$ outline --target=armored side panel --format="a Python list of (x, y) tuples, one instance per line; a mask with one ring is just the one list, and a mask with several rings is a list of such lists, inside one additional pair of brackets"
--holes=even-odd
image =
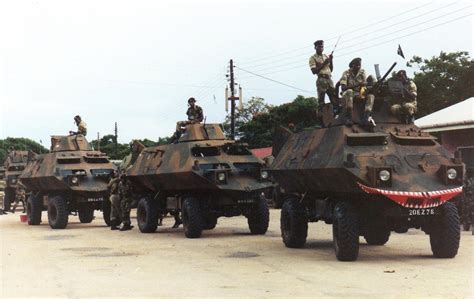
[[(220, 125), (216, 124), (197, 124), (188, 126), (185, 134), (180, 138), (178, 143), (148, 148), (144, 149), (139, 155), (133, 166), (128, 169), (127, 175), (131, 180), (152, 192), (164, 191), (162, 192), (180, 193), (192, 191), (224, 191), (228, 194), (245, 192), (252, 195), (271, 185), (267, 182), (259, 182), (260, 170), (263, 165), (263, 161), (252, 155), (245, 145), (236, 143), (225, 139)], [(220, 173), (225, 173), (225, 181), (217, 182), (216, 176)]]
[(20, 151), (14, 150), (9, 153), (4, 163), (5, 174), (5, 178), (8, 188), (17, 188), (18, 181), (18, 177), (23, 171), (26, 165), (27, 160), (28, 156), (28, 151)]
[(69, 136), (51, 136), (51, 152), (70, 151), (77, 151), (81, 150), (86, 151), (91, 151), (92, 149), (90, 145), (86, 139), (83, 135), (73, 135)]

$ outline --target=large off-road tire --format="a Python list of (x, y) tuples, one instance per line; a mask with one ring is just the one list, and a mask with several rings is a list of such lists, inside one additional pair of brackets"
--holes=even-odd
[(339, 261), (354, 261), (357, 259), (359, 251), (359, 222), (357, 212), (353, 205), (348, 202), (338, 202), (335, 206), (334, 210), (333, 229), (333, 239), (336, 256)]
[(304, 206), (300, 203), (300, 199), (295, 197), (291, 197), (284, 200), (281, 211), (280, 225), (282, 238), (284, 243), (286, 247), (293, 248), (299, 248), (303, 247), (306, 242), (307, 235), (308, 229), (308, 221), (306, 212)]
[(269, 224), (269, 210), (267, 201), (264, 196), (259, 196), (255, 206), (251, 213), (248, 215), (247, 220), (250, 232), (254, 235), (260, 234), (261, 236), (267, 232)]
[(215, 228), (217, 224), (218, 217), (217, 217), (213, 215), (207, 215), (209, 216), (205, 217), (204, 225), (203, 229), (206, 230), (211, 230)]
[(26, 207), (28, 219), (28, 224), (31, 225), (38, 225), (41, 223), (42, 209), (42, 202), (41, 197), (35, 197), (32, 193), (27, 200), (27, 207)]
[(184, 199), (182, 207), (182, 218), (185, 235), (188, 238), (198, 238), (201, 236), (203, 228), (203, 223), (204, 221), (199, 201), (196, 198), (188, 197)]
[(51, 228), (56, 229), (63, 229), (67, 227), (68, 221), (68, 217), (69, 213), (67, 205), (66, 199), (60, 196), (54, 196), (49, 200), (48, 207), (48, 221)]
[(457, 255), (460, 241), (460, 221), (456, 206), (452, 202), (447, 202), (439, 208), (441, 213), (434, 224), (434, 227), (430, 231), (430, 242), (433, 255), (438, 258), (452, 258)]
[(94, 209), (90, 208), (81, 208), (78, 212), (80, 222), (83, 223), (90, 223), (93, 221), (94, 217)]
[(150, 198), (141, 198), (137, 205), (137, 221), (139, 229), (142, 233), (152, 233), (156, 231), (158, 226), (158, 207), (156, 201)]
[[(104, 222), (105, 222), (107, 226), (111, 226), (112, 225), (110, 217), (111, 213), (111, 204), (109, 199), (108, 198), (104, 198), (104, 199), (102, 202), (102, 210)], [(115, 224), (118, 225), (120, 224)]]
[(377, 227), (373, 226), (368, 228), (364, 234), (364, 238), (369, 245), (376, 245), (380, 246), (385, 244), (388, 242), (390, 235), (391, 232), (389, 230), (382, 227)]
[(13, 188), (5, 188), (4, 192), (3, 209), (5, 212), (9, 212), (11, 209), (11, 205), (15, 200), (15, 189)]

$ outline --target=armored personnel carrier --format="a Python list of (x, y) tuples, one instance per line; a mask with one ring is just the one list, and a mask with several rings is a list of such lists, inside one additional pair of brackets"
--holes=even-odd
[(27, 162), (28, 152), (24, 151), (12, 150), (8, 155), (4, 163), (4, 168), (5, 172), (4, 176), (6, 184), (4, 191), (4, 202), (3, 207), (5, 211), (9, 211), (11, 206), (15, 199), (16, 190), (18, 187), (18, 178), (25, 168)]
[(376, 123), (375, 127), (362, 126), (363, 103), (355, 100), (353, 114), (354, 125), (345, 127), (344, 116), (334, 119), (331, 104), (323, 108), (324, 128), (298, 133), (281, 128), (275, 136), (273, 151), (275, 158), (270, 171), (284, 192), (285, 198), (281, 213), (281, 229), (283, 242), (287, 247), (296, 248), (303, 247), (307, 239), (308, 222), (323, 221), (328, 224), (332, 224), (334, 249), (337, 259), (344, 261), (356, 261), (359, 251), (359, 236), (363, 236), (369, 245), (384, 245), (389, 239), (392, 230), (401, 234), (412, 228), (420, 229), (429, 234), (431, 247), (434, 257), (451, 258), (457, 254), (460, 238), (460, 223), (456, 206), (449, 200), (462, 191), (464, 166), (459, 153), (453, 156), (437, 142), (436, 138), (422, 131), (413, 124), (406, 124), (390, 114), (389, 98), (382, 93), (377, 93), (372, 116)]
[(262, 194), (272, 186), (266, 171), (262, 170), (263, 161), (252, 155), (245, 144), (226, 139), (219, 124), (193, 124), (187, 126), (185, 131), (176, 143), (147, 148), (143, 149), (126, 173), (132, 183), (134, 192), (140, 196), (137, 208), (137, 218), (140, 231), (146, 233), (153, 232), (157, 229), (158, 221), (167, 213), (172, 213), (178, 220), (181, 216), (186, 237), (191, 238), (197, 238), (201, 236), (203, 229), (213, 229), (216, 225), (218, 217), (224, 216), (228, 217), (243, 215), (247, 217), (251, 234), (263, 234), (267, 231), (269, 220), (269, 213), (266, 200)]
[(31, 193), (27, 201), (28, 225), (39, 225), (41, 221), (42, 210), (47, 210), (49, 226), (54, 229), (65, 229), (68, 223), (68, 218), (71, 213), (78, 213), (81, 223), (90, 223), (94, 218), (94, 210), (103, 210), (105, 223), (110, 224), (110, 205), (108, 198), (107, 184), (115, 167), (104, 153), (92, 149), (84, 136), (80, 135), (73, 136), (52, 136), (50, 153), (39, 155), (30, 155), (28, 163), (20, 178), (21, 182)]
[(5, 168), (4, 166), (0, 166), (0, 180), (4, 180), (5, 176)]

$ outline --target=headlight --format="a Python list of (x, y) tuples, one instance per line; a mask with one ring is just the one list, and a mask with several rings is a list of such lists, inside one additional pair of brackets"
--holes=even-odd
[(261, 178), (264, 179), (268, 179), (268, 172), (266, 171), (261, 171), (260, 174)]
[(11, 180), (12, 185), (13, 183), (14, 185), (17, 181), (17, 179), (13, 178)]
[(457, 171), (455, 169), (451, 168), (447, 170), (447, 175), (448, 179), (453, 180), (457, 177)]
[(226, 178), (226, 174), (224, 173), (218, 173), (217, 176), (218, 181), (223, 182), (225, 182)]
[(386, 182), (390, 179), (390, 175), (391, 176), (389, 171), (387, 170), (381, 170), (379, 173), (379, 177), (381, 181)]
[(73, 184), (77, 184), (78, 182), (78, 178), (76, 177), (72, 177), (71, 180), (72, 185)]

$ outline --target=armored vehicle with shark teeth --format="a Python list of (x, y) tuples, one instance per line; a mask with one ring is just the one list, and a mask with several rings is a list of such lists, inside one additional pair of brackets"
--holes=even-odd
[(228, 217), (243, 215), (247, 217), (249, 229), (252, 234), (266, 234), (269, 221), (269, 210), (263, 193), (269, 191), (273, 185), (270, 180), (267, 171), (262, 170), (264, 163), (249, 151), (246, 144), (239, 143), (225, 138), (221, 125), (217, 124), (192, 124), (187, 126), (185, 131), (176, 143), (142, 149), (138, 156), (132, 161), (132, 165), (126, 170), (126, 176), (132, 183), (134, 193), (140, 198), (137, 207), (137, 220), (140, 231), (144, 233), (154, 232), (157, 228), (159, 219), (168, 213), (174, 214), (178, 225), (182, 218), (186, 238), (199, 238), (203, 229), (213, 229), (216, 225), (218, 217), (224, 216)]
[(28, 225), (37, 225), (41, 224), (41, 215), (43, 210), (47, 210), (49, 226), (54, 229), (62, 229), (67, 227), (69, 214), (78, 214), (81, 223), (91, 223), (94, 218), (94, 210), (103, 210), (105, 223), (110, 226), (110, 204), (108, 198), (108, 190), (107, 185), (112, 174), (116, 167), (112, 164), (104, 153), (93, 150), (83, 135), (74, 135), (72, 136), (51, 136), (51, 152), (39, 155), (30, 154), (26, 167), (20, 178), (21, 183), (32, 193), (27, 200)]
[(346, 127), (344, 117), (334, 118), (331, 105), (324, 106), (324, 128), (294, 134), (283, 128), (278, 129), (274, 139), (273, 152), (275, 159), (269, 171), (284, 192), (285, 198), (281, 213), (281, 231), (284, 244), (288, 247), (295, 248), (303, 247), (307, 239), (308, 222), (323, 221), (332, 225), (334, 247), (337, 259), (344, 261), (356, 260), (359, 253), (359, 236), (363, 236), (369, 245), (384, 245), (389, 239), (392, 230), (402, 234), (410, 228), (422, 229), (430, 238), (431, 249), (435, 257), (452, 258), (457, 254), (460, 240), (460, 221), (456, 207), (450, 200), (462, 191), (464, 167), (459, 151), (453, 155), (439, 144), (434, 137), (412, 124), (403, 123), (390, 114), (389, 89), (386, 85), (377, 93), (372, 115), (377, 124), (374, 128), (362, 125), (364, 102), (355, 100), (352, 118), (355, 124)]

